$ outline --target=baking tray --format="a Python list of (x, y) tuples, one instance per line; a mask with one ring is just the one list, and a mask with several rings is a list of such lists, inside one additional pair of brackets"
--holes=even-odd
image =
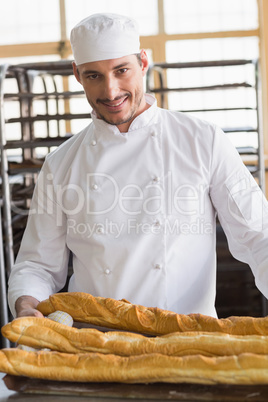
[(268, 385), (225, 385), (221, 384), (215, 385), (185, 384), (170, 384), (166, 383), (144, 384), (103, 383), (64, 382), (37, 379), (19, 376), (6, 375), (3, 380), (7, 388), (10, 390), (22, 393), (31, 394), (64, 395), (75, 396), (98, 397), (113, 399), (125, 399), (166, 400), (189, 401), (230, 401), (234, 402), (239, 401), (252, 401), (257, 402), (268, 401)]

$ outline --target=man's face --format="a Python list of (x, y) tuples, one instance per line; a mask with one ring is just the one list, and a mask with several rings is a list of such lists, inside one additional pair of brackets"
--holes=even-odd
[(143, 78), (148, 68), (148, 59), (145, 52), (141, 50), (141, 56), (142, 66), (135, 55), (126, 56), (121, 58), (87, 63), (83, 64), (78, 67), (74, 64), (74, 73), (77, 79), (82, 85), (84, 89), (89, 103), (95, 112), (97, 117), (109, 123), (117, 126), (121, 132), (126, 132), (134, 118), (144, 111), (147, 107), (144, 95), (143, 86)]

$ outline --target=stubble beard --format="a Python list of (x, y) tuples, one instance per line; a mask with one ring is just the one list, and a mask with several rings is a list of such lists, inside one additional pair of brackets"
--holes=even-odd
[[(116, 125), (116, 126), (128, 123), (134, 118), (141, 104), (143, 96), (143, 92), (139, 90), (135, 92), (135, 98), (136, 100), (132, 106), (130, 111), (129, 112), (128, 116), (127, 116), (122, 119), (118, 120), (110, 119), (106, 116), (99, 112), (98, 108), (90, 101), (88, 97), (87, 98), (87, 99), (89, 103), (95, 111), (98, 117), (107, 123), (111, 125)], [(130, 100), (130, 102), (133, 97), (130, 93), (128, 96)]]

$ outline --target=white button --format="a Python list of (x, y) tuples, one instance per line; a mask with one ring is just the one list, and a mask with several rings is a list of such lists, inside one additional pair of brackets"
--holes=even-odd
[(98, 185), (97, 184), (93, 184), (92, 186), (93, 190), (97, 190), (98, 189)]
[(159, 228), (161, 226), (161, 222), (158, 220), (154, 222), (153, 226), (157, 228)]
[(161, 269), (162, 267), (162, 265), (160, 264), (155, 264), (155, 269)]
[(99, 234), (103, 234), (104, 232), (104, 228), (102, 227), (97, 227), (96, 232)]
[(106, 270), (104, 271), (106, 275), (109, 275), (111, 271), (109, 270), (111, 269), (106, 268), (108, 269), (104, 269)]
[(153, 179), (153, 180), (155, 183), (159, 183), (161, 179), (159, 176), (155, 176)]
[(92, 140), (91, 145), (94, 146), (97, 144), (96, 140)]
[(156, 137), (157, 135), (157, 133), (156, 132), (152, 132), (151, 135), (152, 137)]

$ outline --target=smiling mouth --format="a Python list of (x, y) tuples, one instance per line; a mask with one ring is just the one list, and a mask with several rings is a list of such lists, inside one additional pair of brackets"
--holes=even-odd
[(100, 103), (107, 107), (111, 109), (120, 109), (120, 108), (125, 102), (128, 98), (128, 96), (123, 96), (125, 97), (112, 101), (106, 100), (104, 101), (100, 100), (99, 103)]

